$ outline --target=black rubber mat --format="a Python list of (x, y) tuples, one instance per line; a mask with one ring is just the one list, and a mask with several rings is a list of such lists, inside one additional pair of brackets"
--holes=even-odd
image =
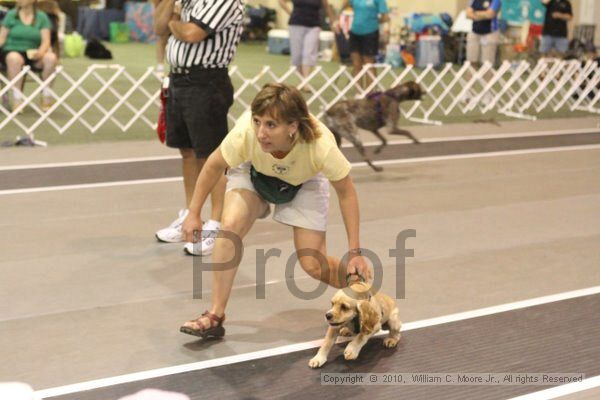
[[(53, 398), (57, 400), (112, 400), (148, 387), (185, 393), (192, 399), (267, 399), (274, 398), (297, 399), (457, 399), (503, 399), (549, 388), (551, 386), (464, 386), (429, 385), (377, 386), (333, 386), (321, 385), (321, 373), (511, 373), (584, 373), (587, 378), (600, 375), (600, 295), (593, 295), (405, 332), (397, 350), (383, 349), (381, 337), (371, 340), (364, 348), (358, 360), (351, 362), (343, 360), (343, 345), (337, 345), (331, 351), (328, 363), (321, 369), (313, 370), (308, 367), (308, 360), (316, 353), (315, 349), (175, 375), (72, 394)], [(176, 351), (165, 344), (159, 351)], [(198, 359), (204, 359), (199, 352)]]
[[(6, 190), (53, 186), (70, 185), (175, 177), (181, 176), (181, 161), (177, 159), (93, 165), (49, 168), (34, 168), (19, 170), (0, 171), (0, 190)], [(466, 154), (570, 146), (600, 144), (600, 132), (592, 133), (520, 137), (512, 138), (466, 140), (437, 142), (417, 144), (412, 143), (389, 145), (379, 154), (371, 159), (377, 161)], [(343, 152), (351, 162), (359, 162), (363, 160), (354, 148), (344, 148)]]

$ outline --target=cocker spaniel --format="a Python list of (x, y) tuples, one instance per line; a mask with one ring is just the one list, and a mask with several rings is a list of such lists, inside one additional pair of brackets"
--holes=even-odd
[(339, 335), (349, 336), (356, 335), (345, 348), (344, 354), (345, 360), (352, 360), (357, 358), (362, 348), (371, 337), (381, 329), (389, 330), (389, 334), (383, 341), (384, 347), (391, 348), (396, 346), (401, 337), (400, 331), (401, 327), (401, 322), (399, 318), (399, 311), (394, 300), (390, 297), (381, 293), (372, 294), (370, 285), (362, 282), (351, 284), (349, 289), (338, 291), (332, 299), (332, 308), (325, 315), (329, 325), (324, 341), (317, 354), (309, 362), (310, 368), (318, 368), (326, 363), (328, 354)]

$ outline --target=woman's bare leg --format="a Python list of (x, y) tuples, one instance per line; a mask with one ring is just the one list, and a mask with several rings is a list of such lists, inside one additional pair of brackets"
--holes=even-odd
[[(209, 310), (211, 313), (221, 317), (225, 314), (225, 310), (230, 296), (234, 280), (241, 258), (241, 249), (235, 247), (239, 244), (251, 228), (256, 219), (265, 212), (267, 205), (256, 193), (243, 189), (235, 189), (225, 193), (225, 198), (221, 224), (221, 229), (215, 242), (215, 246), (212, 255), (213, 272), (212, 287), (212, 304)], [(211, 326), (211, 321), (205, 316), (189, 322), (183, 325), (195, 329)], [(226, 237), (232, 234), (240, 238), (234, 242)]]
[(345, 267), (341, 265), (340, 260), (334, 257), (327, 256), (326, 245), (326, 233), (322, 231), (312, 230), (298, 227), (294, 227), (294, 241), (300, 264), (304, 271), (312, 277), (337, 288), (342, 288), (347, 286), (345, 275)]

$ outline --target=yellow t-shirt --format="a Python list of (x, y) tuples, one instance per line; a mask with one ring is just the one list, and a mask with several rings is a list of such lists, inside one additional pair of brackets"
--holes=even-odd
[(298, 185), (307, 181), (320, 172), (330, 181), (338, 181), (344, 178), (350, 173), (351, 165), (337, 146), (334, 136), (328, 128), (311, 115), (318, 129), (321, 133), (320, 137), (311, 143), (298, 141), (287, 155), (282, 159), (275, 158), (269, 153), (262, 150), (255, 134), (252, 124), (251, 112), (247, 111), (242, 115), (220, 145), (221, 152), (225, 160), (230, 167), (235, 167), (249, 160), (256, 170), (265, 175), (276, 177), (292, 185)]

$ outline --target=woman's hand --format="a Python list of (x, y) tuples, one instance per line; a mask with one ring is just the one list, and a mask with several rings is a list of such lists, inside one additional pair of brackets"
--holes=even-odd
[(201, 232), (202, 228), (202, 223), (201, 219), (199, 215), (195, 215), (190, 212), (187, 216), (183, 223), (182, 228), (183, 233), (185, 241), (194, 243), (198, 242), (200, 238), (200, 234), (197, 232)]
[(39, 49), (36, 50), (30, 57), (28, 54), (28, 58), (29, 58), (32, 60), (38, 61), (42, 59), (46, 53)]
[(181, 1), (176, 1), (174, 4), (173, 11), (174, 17), (180, 19), (181, 17), (182, 6)]
[(372, 270), (367, 264), (365, 259), (361, 255), (351, 254), (347, 266), (346, 273), (349, 275), (357, 274), (363, 277), (366, 281), (370, 281), (373, 277)]

